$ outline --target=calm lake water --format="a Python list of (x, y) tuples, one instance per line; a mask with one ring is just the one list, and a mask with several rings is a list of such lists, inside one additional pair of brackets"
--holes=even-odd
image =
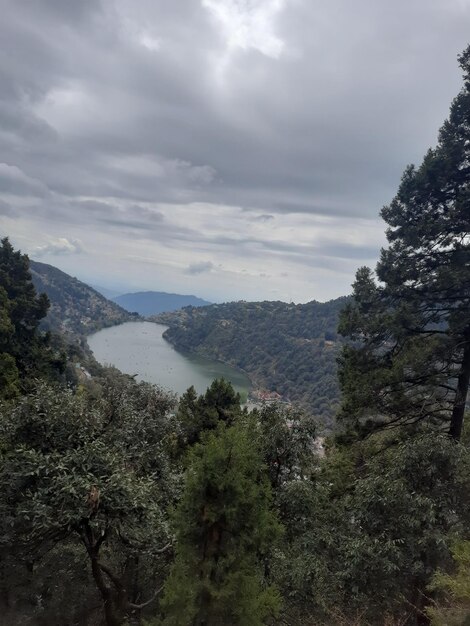
[(244, 402), (251, 387), (248, 377), (240, 371), (216, 361), (193, 355), (177, 352), (162, 336), (167, 327), (149, 322), (129, 322), (113, 327), (104, 329), (88, 337), (87, 341), (97, 360), (102, 364), (113, 365), (125, 373), (136, 374), (137, 380), (151, 382), (180, 394), (193, 384), (198, 393), (203, 393), (213, 380), (222, 377), (231, 382), (234, 387), (241, 395)]

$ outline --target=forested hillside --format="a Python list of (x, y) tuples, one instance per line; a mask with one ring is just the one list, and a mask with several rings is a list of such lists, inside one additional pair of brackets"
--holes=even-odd
[(183, 311), (157, 317), (152, 319), (170, 325), (164, 335), (176, 348), (218, 359), (245, 370), (250, 376), (255, 386), (279, 393), (284, 399), (300, 403), (330, 424), (339, 400), (339, 391), (336, 373), (336, 360), (340, 343), (337, 328), (339, 313), (349, 299), (344, 297), (324, 303), (314, 301), (297, 305), (280, 302), (238, 302), (214, 305), (202, 308), (187, 307)]
[(86, 284), (53, 266), (35, 261), (30, 261), (30, 269), (33, 283), (38, 293), (46, 293), (50, 301), (50, 309), (41, 327), (60, 332), (66, 335), (75, 337), (84, 336), (102, 328), (129, 321), (136, 318), (121, 307), (108, 299)]
[(385, 626), (408, 625), (461, 626), (469, 616), (468, 553), (470, 451), (467, 440), (453, 441), (428, 418), (419, 429), (400, 428), (387, 434), (374, 432), (368, 440), (329, 441), (324, 457), (314, 453), (318, 428), (314, 419), (300, 411), (273, 404), (249, 413), (240, 407), (240, 398), (225, 381), (217, 381), (200, 397), (190, 387), (176, 406), (174, 397), (153, 386), (104, 368), (92, 377), (61, 384), (63, 366), (37, 325), (48, 309), (47, 298), (36, 295), (28, 270), (28, 260), (4, 240), (0, 249), (0, 284), (2, 339), (0, 358), (0, 609), (4, 626), (124, 626), (128, 624), (156, 626)]

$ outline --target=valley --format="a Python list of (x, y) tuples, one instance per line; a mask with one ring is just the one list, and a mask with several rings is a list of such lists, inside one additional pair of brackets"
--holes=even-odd
[(111, 328), (107, 328), (87, 337), (87, 341), (96, 359), (103, 365), (113, 365), (124, 373), (135, 375), (137, 380), (150, 382), (181, 395), (192, 385), (198, 394), (203, 394), (215, 378), (223, 378), (232, 384), (234, 388), (240, 395), (242, 402), (246, 402), (251, 386), (250, 380), (243, 372), (221, 362), (194, 354), (178, 352), (163, 336), (168, 327), (162, 325), (148, 322), (128, 322)]

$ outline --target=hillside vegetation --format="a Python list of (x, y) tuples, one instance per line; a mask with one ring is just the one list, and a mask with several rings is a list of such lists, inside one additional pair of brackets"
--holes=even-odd
[(177, 348), (221, 360), (246, 371), (251, 378), (255, 386), (279, 393), (284, 399), (298, 402), (330, 424), (339, 400), (339, 390), (336, 373), (336, 362), (340, 341), (336, 331), (339, 313), (348, 300), (345, 296), (325, 303), (313, 302), (297, 305), (280, 302), (235, 302), (200, 308), (188, 307), (174, 314), (156, 316), (152, 320), (170, 325), (164, 336)]
[(159, 388), (106, 368), (81, 379), (63, 380), (63, 363), (38, 327), (48, 308), (47, 296), (38, 296), (30, 280), (28, 258), (14, 251), (6, 238), (0, 247), (1, 350), (0, 359), (0, 610), (4, 626), (103, 626), (270, 626), (277, 623), (287, 626), (388, 626), (428, 624), (435, 626), (460, 626), (468, 622), (468, 554), (470, 450), (468, 440), (454, 441), (428, 420), (419, 430), (403, 428), (344, 443), (330, 439), (323, 456), (316, 455), (317, 421), (297, 409), (273, 403), (251, 413), (240, 407), (240, 398), (226, 381), (218, 380), (200, 397), (191, 386), (176, 405), (174, 397)]
[(42, 326), (46, 329), (55, 331), (74, 338), (84, 336), (103, 328), (135, 319), (135, 317), (115, 303), (110, 301), (88, 285), (58, 269), (53, 266), (35, 261), (30, 261), (30, 269), (33, 283), (38, 293), (46, 293), (50, 301), (50, 308)]

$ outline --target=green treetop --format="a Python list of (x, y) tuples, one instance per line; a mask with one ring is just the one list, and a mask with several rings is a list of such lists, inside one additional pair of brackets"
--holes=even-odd
[(239, 394), (235, 392), (231, 384), (223, 379), (215, 379), (203, 395), (198, 396), (193, 385), (182, 395), (178, 405), (177, 420), (179, 426), (180, 436), (179, 447), (183, 450), (199, 441), (202, 434), (206, 431), (215, 429), (220, 422), (230, 426), (242, 413)]

